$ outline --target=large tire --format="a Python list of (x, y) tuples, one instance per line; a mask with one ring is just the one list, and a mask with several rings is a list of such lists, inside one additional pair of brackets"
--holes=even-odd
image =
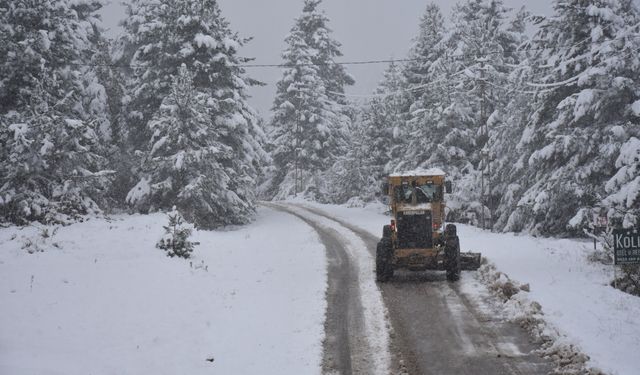
[(446, 274), (447, 280), (452, 282), (460, 280), (461, 267), (459, 239), (456, 233), (456, 227), (452, 224), (448, 224), (445, 231), (445, 246), (446, 268)]
[(380, 282), (385, 282), (389, 280), (393, 275), (393, 268), (391, 264), (392, 248), (391, 240), (387, 238), (383, 238), (379, 242), (377, 246), (376, 253), (376, 280)]
[(383, 239), (390, 239), (392, 235), (392, 232), (391, 225), (384, 225), (383, 228)]
[(457, 237), (457, 227), (453, 224), (447, 224), (445, 228), (445, 237)]

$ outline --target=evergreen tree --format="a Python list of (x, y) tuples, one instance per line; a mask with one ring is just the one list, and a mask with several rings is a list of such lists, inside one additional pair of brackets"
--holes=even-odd
[(267, 194), (272, 197), (281, 198), (300, 192), (317, 199), (327, 199), (327, 192), (322, 174), (328, 170), (345, 149), (347, 128), (351, 120), (344, 114), (345, 109), (341, 102), (332, 98), (335, 92), (341, 92), (348, 76), (336, 70), (331, 77), (325, 77), (327, 65), (332, 62), (331, 58), (337, 55), (337, 43), (328, 39), (328, 30), (323, 26), (326, 21), (325, 16), (320, 16), (316, 9), (319, 1), (306, 0), (304, 7), (303, 14), (296, 22), (290, 33), (285, 40), (288, 46), (283, 55), (287, 68), (277, 86), (277, 91), (274, 103), (270, 135), (273, 145), (272, 155), (276, 170), (271, 178)]
[[(92, 42), (89, 38), (100, 31), (94, 28), (98, 21), (95, 14), (101, 7), (100, 1), (84, 0), (71, 1), (62, 0), (36, 1), (32, 0), (18, 0), (0, 3), (0, 33), (3, 42), (0, 46), (0, 114), (24, 107), (31, 99), (31, 91), (42, 81), (44, 73), (61, 73), (59, 77), (65, 77), (63, 83), (78, 93), (85, 90), (82, 80), (89, 70), (84, 67), (92, 53)], [(83, 92), (82, 98), (93, 100), (93, 95), (89, 92)], [(86, 116), (87, 108), (79, 107), (76, 111)]]
[(411, 135), (406, 127), (409, 116), (409, 107), (412, 101), (412, 93), (407, 89), (408, 85), (400, 67), (392, 61), (385, 71), (382, 80), (376, 89), (372, 98), (361, 111), (359, 117), (350, 128), (348, 140), (349, 144), (347, 153), (339, 157), (330, 170), (329, 179), (332, 188), (331, 200), (338, 203), (343, 203), (355, 197), (359, 197), (359, 202), (365, 202), (383, 198), (380, 187), (385, 177), (407, 165), (407, 149)]
[(410, 158), (424, 167), (439, 166), (446, 170), (452, 180), (456, 181), (457, 188), (448, 205), (449, 219), (461, 220), (463, 216), (468, 217), (475, 223), (489, 226), (494, 197), (500, 191), (492, 188), (491, 160), (494, 153), (494, 144), (490, 142), (508, 101), (506, 89), (510, 72), (509, 67), (518, 63), (516, 50), (520, 40), (512, 25), (505, 23), (508, 10), (504, 7), (501, 0), (467, 0), (454, 6), (453, 27), (450, 32), (443, 31), (436, 7), (429, 7), (424, 18), (433, 22), (423, 22), (422, 28), (428, 28), (420, 34), (424, 40), (416, 46), (430, 46), (421, 50), (422, 64), (425, 68), (420, 82), (426, 82), (422, 94), (413, 106), (411, 123), (413, 144), (409, 149), (415, 152)]
[(125, 200), (131, 186), (137, 182), (136, 169), (140, 163), (139, 158), (132, 151), (128, 142), (129, 138), (126, 115), (124, 108), (125, 94), (125, 73), (120, 65), (112, 58), (113, 46), (112, 41), (101, 38), (96, 43), (96, 54), (92, 57), (92, 61), (95, 65), (95, 71), (98, 82), (104, 89), (105, 101), (104, 115), (108, 121), (109, 127), (108, 132), (103, 132), (103, 137), (108, 138), (107, 158), (111, 169), (115, 170), (113, 182), (107, 194), (109, 208), (125, 208)]
[(156, 247), (167, 252), (168, 257), (179, 257), (189, 259), (195, 246), (200, 244), (198, 242), (188, 241), (192, 233), (192, 229), (184, 221), (184, 220), (175, 206), (172, 211), (168, 215), (169, 221), (168, 225), (163, 227), (165, 229), (165, 233), (156, 245)]
[(32, 100), (28, 110), (17, 112), (13, 111), (0, 119), (6, 142), (7, 158), (2, 167), (2, 178), (0, 190), (0, 204), (2, 219), (21, 224), (33, 221), (64, 223), (70, 220), (75, 220), (86, 214), (100, 211), (94, 200), (102, 195), (109, 172), (100, 170), (104, 165), (98, 138), (91, 122), (69, 117), (73, 110), (68, 106), (75, 101), (73, 92), (67, 92), (55, 75), (51, 75), (32, 91)]
[[(161, 19), (162, 2), (143, 0), (132, 0), (126, 5), (126, 16), (121, 24), (124, 31), (118, 39), (114, 59), (118, 64), (132, 67), (126, 72), (128, 77), (124, 100), (126, 117), (127, 135), (127, 146), (133, 150), (144, 150), (148, 145), (149, 137), (147, 123), (159, 107), (162, 101), (170, 92), (169, 77), (176, 74), (178, 61), (166, 62), (160, 50), (167, 48), (160, 40), (168, 41), (171, 30), (165, 19)], [(155, 53), (158, 58), (158, 64), (154, 65), (152, 57)]]
[(459, 82), (459, 78), (450, 70), (449, 66), (460, 67), (456, 60), (448, 55), (448, 50), (456, 46), (447, 39), (447, 31), (444, 25), (444, 20), (439, 7), (434, 4), (429, 4), (421, 20), (419, 34), (409, 55), (411, 60), (404, 70), (413, 99), (409, 112), (406, 134), (408, 144), (404, 162), (400, 163), (402, 169), (412, 169), (418, 167), (430, 167), (447, 165), (448, 173), (453, 177), (459, 177), (456, 171), (459, 163), (466, 160), (473, 145), (470, 141), (473, 137), (469, 134), (467, 127), (469, 123), (468, 109), (458, 106), (464, 102), (451, 86)]
[(109, 139), (111, 143), (122, 151), (126, 150), (127, 131), (123, 107), (123, 101), (125, 94), (125, 76), (120, 66), (117, 66), (117, 62), (112, 59), (112, 41), (102, 38), (95, 42), (96, 51), (91, 60), (95, 67), (95, 75), (99, 85), (104, 88), (105, 104), (103, 111), (109, 124), (109, 128), (105, 135)]
[(97, 210), (94, 200), (101, 198), (106, 185), (103, 152), (98, 135), (102, 127), (109, 127), (102, 114), (104, 99), (102, 87), (96, 83), (94, 71), (88, 65), (94, 46), (92, 40), (99, 35), (96, 12), (102, 6), (99, 1), (74, 1), (62, 0), (40, 1), (19, 0), (0, 3), (0, 31), (3, 42), (0, 48), (0, 139), (3, 143), (0, 168), (0, 203), (3, 219), (19, 223), (37, 220), (46, 222), (63, 221)]
[(357, 122), (353, 123), (348, 135), (348, 146), (346, 154), (338, 156), (336, 161), (331, 167), (326, 174), (327, 180), (331, 182), (327, 187), (328, 195), (330, 202), (341, 204), (346, 203), (350, 204), (367, 202), (372, 201), (381, 194), (379, 192), (381, 177), (374, 165), (371, 165), (368, 153), (370, 145), (367, 144), (366, 129), (361, 122)]
[(355, 81), (346, 71), (342, 65), (335, 64), (335, 58), (343, 56), (340, 50), (341, 44), (331, 37), (331, 31), (328, 27), (329, 19), (317, 8), (323, 0), (305, 0), (302, 15), (298, 18), (296, 23), (303, 35), (306, 43), (311, 49), (317, 51), (315, 55), (311, 56), (311, 61), (318, 66), (318, 73), (324, 84), (327, 96), (333, 101), (342, 104), (347, 104), (344, 95), (345, 86), (353, 85)]
[[(129, 17), (124, 24), (126, 35), (121, 43), (119, 57), (125, 59), (130, 56), (133, 73), (128, 92), (130, 99), (127, 104), (130, 143), (135, 149), (148, 150), (142, 153), (147, 161), (154, 157), (156, 151), (153, 147), (158, 140), (155, 131), (165, 123), (167, 129), (187, 121), (171, 111), (167, 100), (178, 100), (172, 93), (172, 77), (178, 76), (178, 68), (184, 63), (191, 72), (193, 90), (198, 93), (195, 97), (205, 106), (210, 129), (201, 144), (192, 144), (193, 149), (212, 146), (216, 141), (220, 146), (214, 156), (226, 177), (208, 187), (201, 183), (191, 186), (195, 190), (190, 194), (201, 195), (206, 202), (212, 194), (229, 193), (227, 198), (220, 201), (220, 205), (201, 208), (202, 212), (191, 214), (184, 212), (188, 219), (198, 220), (199, 225), (207, 228), (230, 223), (243, 223), (249, 220), (254, 209), (256, 175), (267, 157), (262, 148), (263, 134), (256, 115), (247, 103), (246, 88), (256, 82), (245, 77), (245, 72), (239, 65), (250, 60), (237, 56), (238, 50), (245, 41), (231, 31), (215, 0), (160, 0), (153, 2), (133, 1), (128, 11)], [(156, 195), (148, 202), (154, 209), (169, 209), (173, 204), (184, 205), (171, 200), (185, 196), (177, 191), (183, 185), (179, 183), (170, 189), (174, 193)], [(141, 182), (148, 178), (143, 166)], [(206, 119), (195, 119), (195, 128)], [(207, 191), (220, 187), (220, 191)]]
[(505, 39), (511, 42), (506, 46), (513, 49), (503, 51), (504, 55), (511, 61), (504, 89), (504, 99), (499, 102), (499, 109), (487, 120), (488, 133), (486, 149), (487, 163), (487, 174), (489, 186), (487, 190), (487, 206), (492, 209), (488, 213), (492, 219), (493, 228), (500, 229), (509, 227), (513, 230), (522, 230), (518, 227), (518, 220), (508, 221), (511, 214), (518, 207), (519, 195), (524, 187), (522, 181), (524, 170), (516, 140), (520, 138), (529, 120), (529, 116), (533, 109), (536, 93), (526, 83), (535, 80), (531, 59), (533, 52), (529, 51), (531, 47), (529, 38), (525, 32), (531, 17), (528, 11), (523, 7), (514, 16), (509, 26), (506, 30)]
[(632, 1), (592, 0), (586, 1), (569, 0), (554, 2), (555, 15), (545, 20), (535, 38), (539, 50), (535, 62), (538, 83), (529, 85), (544, 91), (537, 103), (521, 138), (519, 151), (523, 156), (519, 162), (525, 170), (523, 181), (525, 185), (519, 199), (518, 210), (511, 214), (511, 222), (519, 221), (518, 227), (540, 233), (565, 233), (569, 221), (576, 222), (589, 217), (580, 209), (602, 204), (610, 208), (609, 216), (633, 223), (638, 214), (637, 206), (639, 190), (633, 187), (635, 182), (633, 156), (640, 122), (634, 106), (638, 99), (638, 82), (640, 63), (637, 53), (640, 41), (636, 37), (640, 19), (638, 10)]
[(409, 136), (409, 132), (407, 128), (407, 122), (409, 118), (409, 107), (412, 101), (411, 92), (407, 90), (408, 85), (402, 74), (400, 66), (391, 62), (384, 74), (383, 78), (375, 92), (373, 97), (365, 108), (362, 115), (362, 121), (364, 129), (362, 135), (366, 149), (363, 155), (366, 164), (371, 168), (370, 173), (381, 182), (383, 177), (400, 168), (404, 165)]
[(183, 64), (174, 82), (172, 94), (167, 97), (159, 110), (149, 124), (150, 130), (153, 134), (151, 147), (142, 169), (145, 175), (139, 184), (131, 190), (127, 199), (131, 203), (141, 206), (148, 206), (151, 210), (167, 208), (167, 204), (173, 203), (187, 219), (202, 228), (209, 229), (224, 225), (245, 223), (249, 221), (253, 212), (253, 202), (233, 190), (235, 171), (230, 168), (225, 168), (225, 164), (230, 164), (234, 153), (232, 148), (222, 143), (224, 129), (211, 125), (210, 117), (216, 110), (208, 94), (196, 91), (193, 84), (193, 76)]
[(495, 208), (493, 213), (494, 221), (494, 228), (512, 231), (522, 231), (522, 222), (518, 216), (510, 216), (517, 209), (520, 215), (525, 215), (529, 213), (519, 211), (518, 206), (520, 195), (525, 187), (524, 180), (526, 171), (518, 141), (521, 138), (529, 122), (529, 116), (533, 112), (535, 100), (538, 94), (525, 84), (536, 79), (531, 67), (531, 63), (527, 58), (524, 53), (520, 63), (511, 73), (509, 79), (510, 83), (507, 94), (510, 99), (504, 111), (492, 118), (490, 137), (488, 142), (491, 146), (491, 183), (492, 191), (490, 204)]
[[(433, 69), (432, 65), (440, 58), (445, 49), (442, 41), (445, 39), (447, 31), (445, 27), (444, 18), (438, 5), (431, 3), (427, 5), (425, 12), (420, 19), (418, 36), (414, 39), (412, 48), (409, 53), (409, 61), (405, 68), (404, 73), (411, 88), (414, 89), (429, 83), (432, 79)], [(421, 96), (422, 91), (415, 91), (417, 101)]]

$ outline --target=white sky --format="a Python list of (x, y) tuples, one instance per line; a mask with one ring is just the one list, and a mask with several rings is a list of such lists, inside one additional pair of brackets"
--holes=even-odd
[[(342, 43), (343, 61), (375, 60), (405, 57), (416, 34), (419, 20), (429, 0), (324, 0), (321, 6), (330, 20), (329, 26), (333, 29), (333, 37)], [(295, 18), (300, 16), (303, 0), (218, 0), (224, 15), (231, 24), (233, 30), (239, 32), (240, 36), (255, 38), (240, 52), (244, 56), (257, 58), (253, 63), (266, 64), (276, 64), (282, 62), (280, 55), (285, 46), (284, 39), (293, 24)], [(281, 78), (281, 68), (248, 68), (248, 75), (263, 82), (268, 86), (252, 88), (249, 93), (252, 97), (249, 102), (265, 117), (270, 117), (269, 111), (275, 94), (275, 83)], [(356, 84), (346, 90), (351, 94), (369, 94), (375, 89), (386, 64), (348, 66), (347, 70), (356, 78)], [(113, 0), (102, 11), (105, 27), (110, 28), (109, 35), (113, 36), (120, 32), (118, 23), (125, 15), (119, 0)], [(503, 0), (506, 6), (517, 9), (526, 4), (527, 8), (535, 14), (552, 14), (552, 0)], [(439, 4), (448, 18), (454, 1), (446, 0), (432, 0)]]

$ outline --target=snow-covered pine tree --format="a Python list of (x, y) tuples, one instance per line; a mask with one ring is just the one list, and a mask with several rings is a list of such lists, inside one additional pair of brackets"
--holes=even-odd
[(108, 132), (104, 135), (109, 138), (110, 143), (122, 150), (126, 150), (127, 130), (123, 110), (123, 101), (125, 93), (125, 75), (122, 69), (112, 58), (112, 41), (104, 38), (99, 38), (95, 43), (95, 52), (91, 60), (94, 67), (95, 75), (99, 85), (104, 88), (105, 104), (104, 111), (109, 124)]
[(520, 231), (519, 220), (509, 220), (513, 212), (518, 209), (519, 195), (524, 187), (523, 182), (523, 177), (526, 172), (522, 163), (517, 162), (520, 158), (518, 144), (515, 140), (520, 139), (528, 123), (530, 114), (534, 111), (534, 103), (539, 93), (527, 86), (527, 82), (531, 82), (536, 79), (530, 59), (533, 52), (529, 51), (529, 40), (525, 33), (529, 15), (523, 7), (516, 15), (509, 30), (513, 35), (513, 39), (518, 41), (519, 49), (512, 52), (519, 63), (513, 66), (508, 78), (507, 95), (509, 99), (505, 109), (494, 117), (490, 126), (489, 141), (492, 155), (491, 164), (491, 183), (492, 189), (494, 228), (500, 230)]
[(125, 95), (123, 99), (127, 138), (126, 142), (132, 153), (136, 150), (144, 150), (148, 145), (149, 136), (147, 123), (159, 107), (162, 101), (170, 92), (170, 77), (177, 72), (177, 60), (168, 64), (159, 55), (158, 68), (167, 71), (162, 73), (151, 71), (145, 75), (146, 68), (153, 65), (149, 60), (144, 67), (139, 66), (140, 55), (144, 56), (144, 53), (154, 49), (154, 53), (159, 54), (159, 49), (165, 46), (159, 39), (168, 41), (168, 27), (159, 17), (161, 2), (144, 0), (132, 0), (125, 5), (126, 16), (121, 23), (123, 31), (114, 45), (113, 59), (121, 66), (133, 66), (124, 71), (127, 77)]
[[(61, 75), (69, 86), (81, 86), (73, 88), (79, 93), (82, 88), (81, 76), (88, 70), (81, 65), (87, 62), (92, 53), (92, 43), (90, 39), (100, 32), (95, 27), (98, 21), (96, 13), (101, 7), (101, 2), (94, 0), (50, 0), (46, 1), (17, 0), (0, 3), (0, 33), (3, 41), (0, 45), (0, 114), (20, 108), (29, 102), (31, 90), (40, 83), (43, 77), (43, 68), (56, 73), (65, 71), (66, 75)], [(94, 99), (88, 92), (81, 96)], [(87, 110), (84, 108), (78, 108), (79, 113)]]
[(327, 187), (327, 194), (331, 202), (340, 204), (347, 203), (353, 205), (359, 205), (364, 202), (369, 202), (374, 200), (379, 194), (380, 179), (377, 179), (373, 166), (369, 164), (368, 155), (369, 146), (366, 142), (365, 131), (366, 129), (360, 121), (353, 122), (348, 133), (348, 146), (345, 154), (338, 156), (336, 161), (326, 173), (326, 179), (331, 182)]
[(230, 164), (234, 154), (233, 149), (222, 142), (224, 136), (219, 126), (211, 123), (212, 116), (217, 109), (209, 94), (197, 91), (193, 83), (194, 76), (183, 64), (174, 80), (172, 94), (165, 98), (160, 109), (149, 123), (150, 130), (153, 134), (151, 147), (142, 167), (144, 177), (130, 192), (127, 198), (129, 203), (154, 210), (161, 209), (170, 209), (171, 205), (175, 205), (185, 218), (200, 228), (210, 229), (224, 225), (245, 223), (250, 220), (254, 209), (253, 202), (246, 197), (238, 195), (233, 186), (235, 171), (225, 166)]
[(103, 0), (68, 0), (70, 9), (76, 14), (81, 29), (76, 30), (79, 36), (78, 43), (79, 53), (85, 65), (75, 66), (79, 71), (83, 87), (82, 102), (82, 108), (87, 117), (92, 118), (98, 134), (104, 144), (111, 143), (112, 132), (108, 107), (108, 99), (105, 87), (97, 75), (98, 71), (96, 58), (99, 54), (100, 46), (105, 40), (100, 17), (98, 13), (103, 6)]
[(342, 203), (352, 198), (359, 198), (358, 202), (366, 202), (382, 198), (381, 183), (389, 174), (403, 168), (408, 168), (407, 149), (411, 135), (406, 125), (410, 116), (409, 109), (413, 99), (401, 67), (392, 61), (383, 73), (383, 78), (374, 92), (373, 96), (360, 112), (357, 119), (350, 128), (348, 152), (340, 157), (331, 169), (329, 178), (332, 186), (332, 201)]
[(572, 228), (578, 229), (589, 221), (588, 209), (600, 205), (606, 206), (610, 218), (630, 225), (637, 222), (640, 196), (636, 169), (637, 145), (636, 139), (640, 137), (640, 118), (637, 110), (639, 95), (640, 59), (637, 52), (640, 48), (640, 41), (637, 37), (640, 18), (637, 6), (630, 0), (564, 0), (554, 2), (555, 15), (542, 22), (534, 44), (539, 50), (535, 62), (538, 72), (537, 82), (528, 85), (544, 91), (521, 138), (519, 151), (522, 156), (518, 162), (526, 169), (517, 210), (512, 215), (510, 222), (521, 228), (544, 234), (564, 233)]
[(83, 215), (101, 211), (94, 200), (102, 195), (107, 181), (108, 171), (101, 170), (105, 163), (97, 134), (92, 123), (78, 118), (70, 117), (74, 110), (68, 106), (78, 102), (74, 93), (67, 91), (56, 76), (52, 73), (44, 77), (41, 84), (33, 89), (29, 108), (20, 112), (12, 111), (0, 118), (2, 129), (10, 137), (5, 137), (7, 158), (2, 164), (2, 178), (0, 182), (0, 209), (2, 219), (20, 224), (25, 224), (32, 221), (40, 221), (44, 223), (65, 223), (71, 220), (77, 220)]
[[(126, 34), (120, 48), (120, 59), (131, 56), (130, 63), (134, 68), (129, 90), (130, 99), (127, 109), (131, 115), (128, 120), (132, 147), (146, 151), (146, 160), (156, 152), (151, 148), (157, 140), (153, 132), (163, 116), (175, 117), (165, 106), (161, 109), (161, 103), (172, 96), (172, 77), (178, 76), (178, 68), (184, 63), (193, 76), (192, 85), (197, 97), (206, 96), (206, 105), (209, 124), (208, 137), (204, 142), (220, 142), (217, 162), (224, 170), (226, 177), (210, 187), (197, 185), (200, 190), (192, 193), (206, 195), (228, 192), (228, 197), (219, 202), (229, 206), (202, 207), (203, 212), (191, 215), (185, 214), (188, 219), (198, 217), (200, 227), (211, 227), (232, 223), (247, 223), (254, 210), (255, 192), (255, 179), (259, 169), (268, 157), (262, 148), (263, 136), (256, 114), (247, 103), (246, 88), (256, 82), (246, 77), (241, 64), (250, 60), (237, 56), (238, 50), (245, 41), (231, 31), (215, 0), (160, 0), (152, 2), (133, 1), (129, 11), (129, 16), (124, 25)], [(169, 194), (166, 199), (153, 202), (156, 209), (168, 209), (175, 203)], [(225, 188), (216, 192), (205, 191), (219, 186)]]
[(430, 3), (421, 19), (419, 33), (409, 54), (410, 61), (404, 71), (413, 99), (406, 128), (407, 151), (403, 161), (398, 164), (401, 169), (412, 169), (418, 167), (445, 167), (453, 180), (460, 177), (459, 170), (469, 164), (467, 158), (473, 147), (473, 138), (469, 131), (470, 120), (467, 108), (459, 106), (466, 102), (457, 98), (460, 94), (452, 88), (456, 85), (461, 85), (459, 73), (452, 71), (451, 66), (460, 70), (460, 64), (451, 56), (451, 52), (456, 46), (448, 37), (440, 7)]
[(91, 38), (99, 34), (95, 13), (101, 6), (99, 1), (72, 1), (64, 0), (36, 1), (19, 0), (0, 3), (0, 31), (3, 42), (0, 47), (0, 138), (3, 142), (2, 161), (0, 168), (0, 201), (2, 219), (20, 223), (38, 220), (46, 222), (63, 221), (97, 210), (94, 200), (101, 196), (106, 184), (103, 171), (104, 163), (97, 130), (104, 124), (104, 118), (100, 113), (103, 98), (99, 85), (95, 85), (94, 74), (88, 65), (93, 46)]
[(319, 10), (319, 6), (323, 0), (304, 0), (303, 14), (297, 19), (297, 25), (303, 33), (306, 44), (317, 52), (311, 59), (312, 62), (318, 65), (318, 73), (324, 84), (327, 96), (333, 101), (342, 104), (348, 104), (343, 94), (346, 86), (355, 84), (354, 78), (348, 74), (342, 65), (335, 64), (335, 59), (341, 57), (342, 53), (340, 50), (341, 44), (336, 40), (331, 37), (331, 30), (328, 26), (329, 20), (325, 13)]
[(108, 208), (119, 209), (125, 208), (125, 200), (131, 186), (137, 182), (136, 168), (139, 164), (138, 158), (133, 154), (128, 142), (129, 138), (123, 101), (125, 100), (125, 80), (126, 74), (122, 66), (112, 59), (113, 41), (101, 38), (96, 43), (96, 52), (91, 60), (95, 67), (96, 78), (103, 88), (106, 99), (105, 106), (105, 115), (109, 124), (108, 133), (102, 136), (108, 136), (107, 158), (110, 168), (115, 171), (114, 176), (106, 197)]
[[(383, 177), (400, 168), (404, 165), (409, 136), (407, 128), (407, 122), (409, 118), (409, 110), (412, 100), (411, 94), (407, 89), (408, 85), (402, 73), (400, 66), (392, 62), (385, 71), (381, 82), (374, 92), (374, 96), (363, 110), (361, 118), (365, 151), (364, 153), (365, 165), (369, 166), (371, 175), (378, 181), (382, 181)], [(379, 189), (367, 194), (378, 193)], [(376, 183), (376, 188), (380, 185)]]
[[(333, 85), (334, 90), (340, 90), (346, 78), (332, 77), (333, 81), (323, 79), (321, 70), (326, 64), (330, 64), (332, 60), (322, 62), (318, 60), (318, 56), (326, 53), (320, 50), (324, 45), (316, 46), (311, 41), (329, 32), (307, 24), (325, 20), (314, 16), (319, 1), (306, 0), (303, 15), (297, 19), (290, 33), (286, 38), (287, 47), (283, 54), (283, 58), (289, 67), (284, 71), (282, 79), (278, 82), (276, 97), (274, 101), (270, 135), (273, 150), (272, 155), (275, 166), (274, 174), (271, 178), (266, 195), (280, 199), (301, 192), (314, 199), (327, 200), (327, 193), (322, 176), (336, 160), (337, 156), (345, 151), (346, 133), (350, 120), (344, 113), (344, 105), (330, 97), (327, 85)], [(331, 52), (325, 56), (333, 57), (336, 52)]]
[[(454, 166), (453, 171), (448, 171), (457, 183), (456, 193), (449, 206), (452, 210), (453, 217), (461, 215), (470, 216), (475, 223), (488, 227), (493, 224), (492, 213), (501, 193), (494, 185), (491, 160), (495, 158), (494, 145), (490, 142), (508, 101), (506, 89), (509, 85), (508, 79), (510, 71), (509, 67), (518, 63), (516, 51), (520, 40), (506, 21), (509, 10), (504, 7), (502, 0), (467, 0), (456, 5), (453, 14), (453, 29), (447, 41), (448, 50), (455, 51), (451, 65), (456, 67), (455, 72), (446, 78), (447, 84), (445, 89), (453, 88), (453, 93), (446, 95), (448, 101), (450, 96), (453, 100), (447, 107), (439, 104), (436, 96), (436, 107), (446, 108), (442, 113), (435, 112), (437, 120), (441, 115), (455, 131), (446, 133), (440, 149), (434, 156), (443, 158), (446, 164)], [(446, 58), (433, 69), (446, 66)], [(426, 111), (428, 115), (434, 112)]]
[(426, 8), (424, 13), (420, 19), (418, 35), (414, 38), (412, 46), (408, 56), (409, 60), (406, 65), (403, 72), (411, 89), (415, 90), (414, 94), (417, 101), (423, 96), (424, 90), (416, 90), (424, 85), (430, 83), (433, 72), (432, 66), (442, 55), (445, 51), (443, 41), (447, 35), (446, 34), (445, 21), (439, 6), (433, 3), (429, 3)]
[(195, 246), (200, 244), (198, 242), (194, 242), (189, 240), (192, 233), (192, 229), (189, 224), (185, 223), (183, 218), (175, 206), (172, 211), (167, 214), (169, 221), (168, 225), (163, 227), (165, 232), (161, 239), (157, 242), (156, 247), (167, 252), (168, 257), (178, 257), (188, 259), (190, 258)]
[(523, 168), (513, 162), (520, 157), (517, 148), (517, 144), (514, 140), (519, 139), (527, 123), (536, 94), (525, 83), (534, 79), (530, 58), (532, 54), (529, 39), (525, 32), (529, 22), (530, 14), (523, 6), (519, 11), (514, 14), (509, 24), (501, 28), (503, 52), (499, 53), (504, 60), (506, 69), (501, 69), (499, 77), (504, 84), (497, 92), (496, 108), (487, 120), (487, 131), (486, 144), (482, 156), (486, 156), (485, 181), (488, 185), (486, 189), (486, 200), (488, 208), (485, 213), (487, 217), (491, 217), (493, 228), (502, 229), (507, 227), (510, 214), (516, 209), (518, 201), (518, 194), (523, 187), (522, 182)]

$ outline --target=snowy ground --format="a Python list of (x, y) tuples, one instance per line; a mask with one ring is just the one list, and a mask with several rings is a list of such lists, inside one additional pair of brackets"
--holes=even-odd
[[(634, 355), (640, 348), (640, 325), (636, 319), (640, 314), (640, 298), (623, 293), (607, 285), (613, 276), (613, 267), (589, 262), (587, 257), (594, 244), (580, 240), (544, 239), (523, 235), (492, 233), (468, 226), (457, 225), (463, 251), (479, 251), (501, 271), (517, 282), (530, 284), (531, 293), (522, 293), (526, 299), (540, 303), (548, 327), (559, 335), (557, 339), (560, 343), (575, 344), (592, 359), (586, 364), (601, 369), (608, 373), (620, 375), (637, 375), (640, 370), (640, 356)], [(381, 235), (383, 225), (388, 223), (389, 217), (382, 214), (386, 207), (379, 205), (357, 208), (313, 204), (313, 205), (363, 228), (376, 235)]]
[[(137, 216), (117, 216), (111, 220), (95, 219), (61, 229), (53, 236), (44, 240), (38, 227), (0, 229), (0, 374), (66, 374), (247, 374), (320, 373), (321, 366), (326, 280), (325, 250), (310, 227), (290, 215), (262, 208), (255, 223), (239, 229), (215, 232), (197, 232), (193, 239), (201, 242), (190, 261), (168, 258), (154, 246), (166, 222), (165, 215)], [(617, 375), (635, 375), (640, 367), (640, 357), (632, 354), (640, 349), (640, 327), (636, 319), (640, 314), (640, 300), (609, 287), (613, 269), (586, 261), (592, 243), (575, 240), (539, 239), (524, 235), (496, 234), (462, 225), (458, 226), (463, 250), (479, 251), (500, 270), (519, 283), (529, 283), (531, 291), (520, 298), (540, 302), (548, 326), (559, 334), (559, 342), (577, 344), (592, 360), (587, 364)], [(315, 205), (378, 236), (388, 219), (380, 205), (361, 208)]]
[[(35, 227), (0, 229), (0, 374), (22, 375), (181, 374), (305, 374), (320, 373), (321, 365), (326, 283), (326, 261), (324, 249), (309, 226), (289, 215), (261, 208), (256, 223), (236, 230), (195, 233), (193, 239), (202, 243), (195, 250), (193, 260), (171, 259), (154, 246), (162, 233), (167, 218), (163, 215), (139, 216), (118, 216), (109, 221), (98, 219), (62, 228), (52, 237), (44, 240)], [(31, 254), (24, 247), (30, 240), (45, 251)]]

